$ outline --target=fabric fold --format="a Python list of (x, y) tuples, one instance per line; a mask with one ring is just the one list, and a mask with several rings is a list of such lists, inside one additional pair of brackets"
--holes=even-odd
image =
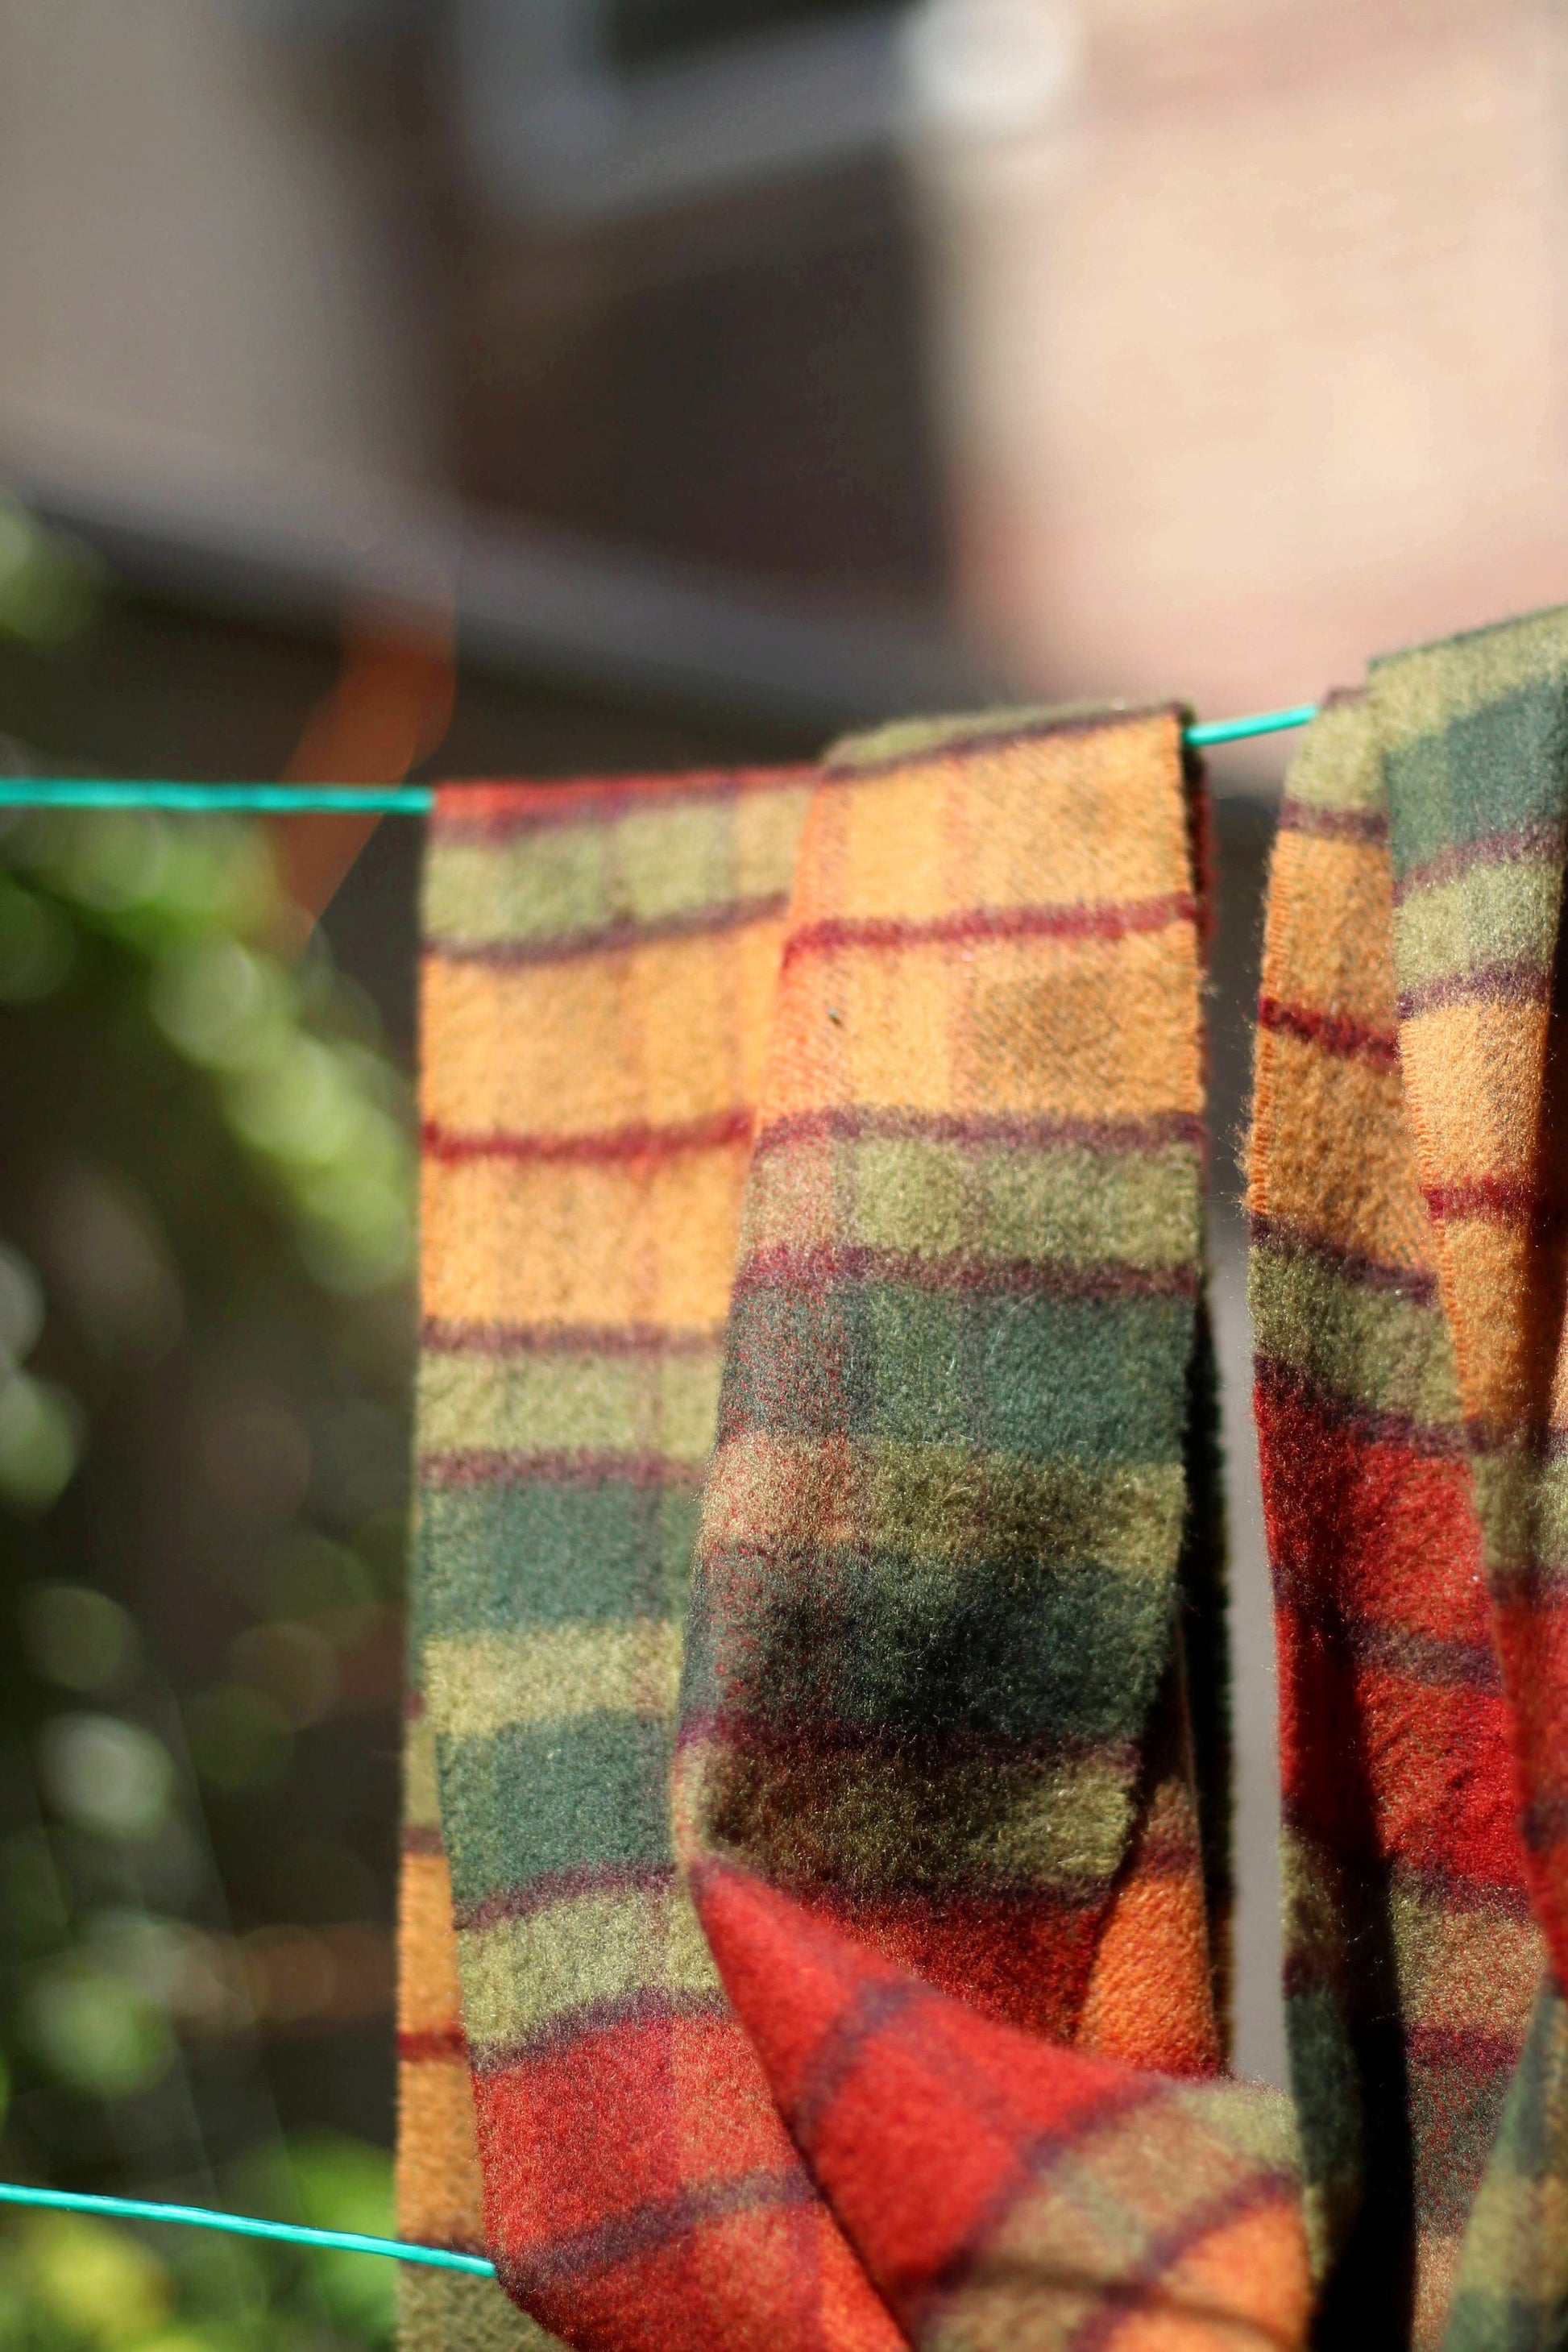
[(763, 2352), (1555, 2352), (1568, 2316), (1568, 1087), (1561, 910), (1568, 807), (1568, 614), (1548, 614), (1387, 659), (1323, 709), (1290, 772), (1269, 886), (1248, 1177), (1257, 1412), (1279, 1653), (1291, 2101), (1226, 2074), (1229, 1878), (1223, 1548), (1204, 1278), (1204, 807), (1175, 710), (1033, 712), (885, 730), (809, 770), (442, 793), (426, 866), (419, 1490), (401, 1937), (399, 2223), (410, 2235), (490, 2251), (504, 2285), (416, 2273), (403, 2286), (407, 2351)]
[(870, 737), (837, 753), (805, 829), (756, 1130), (690, 1612), (676, 1780), (678, 1845), (711, 1949), (796, 2142), (880, 2289), (917, 2343), (1065, 2345), (1160, 2323), (1206, 2341), (1231, 2290), (1233, 2341), (1288, 2326), (1299, 2225), (1287, 2131), (1269, 2140), (1268, 2096), (1226, 2084), (1197, 2122), (1179, 2079), (1215, 2077), (1223, 2064), (1224, 1890), (1206, 1875), (1201, 1785), (1194, 1770), (1188, 1645), (1213, 1643), (1190, 1464), (1205, 1434), (1193, 1406), (1202, 1276), (1200, 906), (1177, 712), (994, 734)]
[(1563, 1360), (1563, 1186), (1568, 1148), (1558, 931), (1568, 793), (1568, 615), (1550, 613), (1376, 663), (1363, 694), (1337, 698), (1312, 728), (1290, 775), (1270, 886), (1250, 1168), (1258, 1420), (1279, 1632), (1287, 1867), (1287, 2011), (1327, 2345), (1436, 2345), (1457, 2352), (1559, 2343), (1565, 2283), (1559, 1974), (1568, 1949), (1568, 1718), (1560, 1465), (1568, 1396)]
[[(1224, 2080), (1227, 1900), (1222, 1601), (1202, 1294), (1201, 810), (1174, 712), (1038, 714), (867, 739), (813, 772), (442, 794), (426, 881), (425, 1246), (416, 1732), (438, 1796), (413, 1839), (423, 1957), (405, 1964), (405, 2228), (474, 2227), (417, 2150), (434, 2067), (471, 2086), (486, 2243), (531, 2326), (592, 2352), (1007, 2347), (1196, 2352), (1302, 2341), (1307, 2289), (1290, 2120), (1279, 2096)], [(458, 1968), (439, 1999), (441, 1870), (449, 1872)], [(405, 2331), (428, 2347), (458, 2339), (427, 2303)]]

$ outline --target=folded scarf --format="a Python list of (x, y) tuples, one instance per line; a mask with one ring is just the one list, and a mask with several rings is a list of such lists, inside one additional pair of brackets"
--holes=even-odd
[(418, 2275), (404, 2290), (410, 2346), (567, 2341), (590, 2352), (1228, 2352), (1302, 2342), (1309, 2297), (1291, 2121), (1279, 2095), (1223, 2079), (1226, 1927), (1223, 1630), (1201, 1256), (1200, 810), (1173, 710), (902, 730), (846, 747), (820, 772), (574, 788), (472, 787), (441, 795), (426, 884), (424, 1329), (402, 2011), (401, 2224), (414, 2235), (488, 2248), (507, 2288)]
[(1288, 2022), (1325, 2346), (1519, 2352), (1568, 2341), (1568, 2028), (1558, 1987), (1568, 1955), (1568, 1364), (1563, 1354), (1568, 1099), (1558, 927), (1568, 793), (1568, 615), (1554, 613), (1376, 664), (1363, 695), (1335, 698), (1310, 732), (1288, 787), (1270, 887), (1250, 1170), (1258, 1414), (1279, 1636), (1286, 1853)]

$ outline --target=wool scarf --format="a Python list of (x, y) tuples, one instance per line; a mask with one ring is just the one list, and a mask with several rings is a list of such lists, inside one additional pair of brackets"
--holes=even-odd
[(488, 2250), (502, 2284), (413, 2272), (403, 2287), (408, 2352), (564, 2343), (606, 2352), (1255, 2352), (1303, 2343), (1310, 2294), (1293, 2122), (1279, 2095), (1225, 2078), (1227, 1904), (1224, 1637), (1210, 1374), (1202, 1304), (1202, 804), (1175, 710), (1029, 714), (861, 738), (813, 771), (441, 793), (425, 902), (423, 1328), (401, 1984), (400, 2225), (414, 2236)]
[(1373, 665), (1364, 692), (1335, 698), (1310, 730), (1287, 787), (1268, 900), (1250, 1163), (1258, 1414), (1281, 1668), (1288, 2024), (1324, 2346), (1382, 2352), (1413, 2344), (1457, 2352), (1543, 2352), (1568, 2340), (1568, 2025), (1559, 1988), (1568, 1953), (1568, 1360), (1563, 1348), (1568, 1081), (1559, 916), (1568, 793), (1568, 614), (1538, 616)]

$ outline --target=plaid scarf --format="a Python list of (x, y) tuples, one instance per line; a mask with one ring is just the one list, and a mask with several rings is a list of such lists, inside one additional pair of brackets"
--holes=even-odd
[(405, 2341), (415, 2348), (565, 2340), (595, 2352), (1213, 2352), (1300, 2343), (1308, 2297), (1290, 2119), (1278, 2096), (1223, 2079), (1226, 1905), (1223, 1633), (1201, 1274), (1200, 905), (1177, 711), (901, 730), (845, 748), (821, 772), (443, 793), (426, 884), (424, 1334), (402, 2009), (401, 2224), (414, 2235), (488, 2247), (508, 2288), (418, 2274), (405, 2284)]
[(1270, 884), (1250, 1171), (1258, 1412), (1279, 1633), (1286, 1846), (1288, 2019), (1325, 2345), (1501, 2352), (1560, 2345), (1568, 2288), (1568, 2027), (1557, 1985), (1568, 1958), (1568, 1655), (1563, 1218), (1568, 1121), (1557, 942), (1568, 791), (1568, 615), (1555, 613), (1377, 664), (1363, 695), (1335, 699), (1310, 732), (1290, 780)]

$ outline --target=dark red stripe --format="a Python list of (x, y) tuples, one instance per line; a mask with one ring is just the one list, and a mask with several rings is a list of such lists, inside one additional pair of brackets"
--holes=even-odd
[(929, 1256), (889, 1249), (775, 1246), (754, 1253), (737, 1271), (732, 1296), (737, 1298), (763, 1289), (808, 1297), (838, 1286), (898, 1286), (930, 1293), (958, 1293), (996, 1296), (1037, 1296), (1096, 1301), (1140, 1297), (1194, 1297), (1197, 1290), (1196, 1265), (1152, 1269), (1112, 1263), (1077, 1267), (1058, 1262), (990, 1258), (973, 1255)]
[(434, 2031), (399, 2032), (395, 2038), (397, 2059), (407, 2063), (466, 2063), (468, 2053), (466, 2037), (459, 2024)]
[(1438, 1281), (1435, 1271), (1392, 1266), (1343, 1248), (1286, 1220), (1255, 1213), (1247, 1220), (1253, 1245), (1279, 1255), (1311, 1260), (1354, 1286), (1405, 1297), (1416, 1305), (1435, 1304), (1438, 1296)]
[(532, 2031), (503, 2045), (476, 2047), (469, 2054), (473, 2074), (481, 2082), (572, 2057), (587, 2072), (604, 2061), (600, 2053), (579, 2050), (584, 2042), (614, 2041), (624, 2034), (675, 2021), (726, 2017), (728, 2001), (721, 1989), (697, 1990), (646, 1985), (624, 1993), (587, 2000), (559, 2010)]
[(1273, 1566), (1277, 1604), (1318, 1638), (1334, 1641), (1356, 1665), (1424, 1689), (1440, 1690), (1472, 1689), (1496, 1696), (1502, 1688), (1500, 1670), (1489, 1638), (1439, 1635), (1369, 1613), (1338, 1580), (1331, 1589), (1325, 1588), (1320, 1563), (1277, 1558)]
[(468, 781), (438, 785), (431, 828), (439, 841), (493, 841), (565, 825), (590, 823), (690, 802), (731, 798), (747, 793), (795, 787), (818, 781), (820, 772), (814, 766), (727, 770), (627, 778), (582, 778), (557, 782)]
[(430, 1453), (419, 1458), (418, 1475), (423, 1484), (436, 1488), (458, 1488), (485, 1485), (549, 1483), (580, 1486), (619, 1484), (647, 1487), (700, 1487), (703, 1465), (675, 1461), (655, 1454), (500, 1449)]
[(1286, 795), (1280, 805), (1278, 829), (1320, 838), (1353, 840), (1372, 844), (1386, 843), (1388, 830), (1386, 813), (1380, 811), (1321, 807)]
[(426, 940), (423, 951), (427, 958), (447, 963), (477, 964), (498, 970), (527, 968), (637, 950), (645, 946), (727, 932), (780, 918), (788, 905), (787, 891), (733, 901), (640, 922), (629, 919), (535, 940), (502, 940), (473, 943), (433, 936)]
[(1401, 992), (1397, 1003), (1400, 1021), (1411, 1021), (1429, 1013), (1461, 1004), (1539, 1004), (1546, 1003), (1550, 992), (1550, 974), (1543, 965), (1520, 959), (1447, 974)]
[(1526, 1926), (1533, 1916), (1530, 1895), (1522, 1883), (1510, 1885), (1471, 1878), (1468, 1874), (1426, 1864), (1415, 1868), (1398, 1863), (1391, 1874), (1394, 1892), (1407, 1890), (1427, 1904), (1440, 1904), (1451, 1913), (1466, 1916), (1487, 1915), (1492, 1918)]
[(587, 1134), (563, 1136), (498, 1132), (486, 1135), (460, 1135), (427, 1121), (421, 1130), (421, 1147), (426, 1157), (443, 1164), (490, 1159), (532, 1163), (612, 1164), (660, 1160), (707, 1150), (743, 1145), (750, 1140), (753, 1114), (750, 1108), (739, 1107), (697, 1120), (661, 1128), (640, 1124)]
[(1149, 1154), (1183, 1143), (1201, 1150), (1205, 1137), (1202, 1120), (1195, 1115), (1170, 1111), (1142, 1119), (1092, 1119), (928, 1114), (900, 1108), (846, 1107), (799, 1113), (774, 1121), (758, 1133), (753, 1148), (757, 1157), (797, 1144), (823, 1142), (851, 1144), (889, 1140), (1013, 1150), (1087, 1150), (1110, 1155)]
[(1411, 2063), (1434, 2071), (1457, 2072), (1494, 2078), (1511, 2074), (1520, 2056), (1520, 2041), (1480, 2027), (1435, 2026), (1416, 2024), (1407, 2029), (1405, 2039), (1405, 2053)]
[(784, 2211), (816, 2203), (816, 2192), (803, 2165), (785, 2170), (747, 2173), (707, 2181), (622, 2210), (593, 2228), (521, 2252), (496, 2247), (490, 2249), (502, 2282), (524, 2305), (540, 2292), (635, 2263), (731, 2216), (766, 2210)]
[(421, 1325), (420, 1346), (430, 1353), (525, 1357), (542, 1355), (661, 1360), (710, 1357), (722, 1341), (722, 1326), (709, 1330), (670, 1329), (638, 1324), (597, 1327), (554, 1324), (526, 1325), (500, 1322), (467, 1322), (427, 1317)]
[(1190, 893), (1174, 893), (1142, 900), (1110, 903), (974, 909), (924, 920), (835, 919), (800, 929), (788, 936), (783, 955), (785, 968), (802, 957), (846, 950), (887, 951), (924, 946), (1035, 938), (1112, 941), (1132, 935), (1155, 932), (1179, 921), (1196, 922), (1196, 903)]
[[(1131, 1786), (1140, 1761), (1132, 1737), (1098, 1737), (1047, 1724), (1032, 1731), (930, 1724), (912, 1730), (899, 1725), (829, 1717), (824, 1709), (793, 1723), (755, 1710), (743, 1694), (732, 1706), (686, 1706), (676, 1733), (677, 1752), (726, 1746), (777, 1773), (835, 1787), (877, 1769), (879, 1759), (896, 1759), (925, 1772), (932, 1787), (948, 1772), (965, 1772), (983, 1763), (998, 1774), (1048, 1766), (1060, 1769), (1094, 1767)], [(1069, 1902), (1075, 1874), (1066, 1865), (1040, 1879), (1029, 1878), (1027, 1862), (1015, 1874), (1005, 1874), (1002, 1864), (986, 1864), (984, 1881), (953, 1879), (942, 1885), (944, 1899), (1010, 1893), (1059, 1906)], [(735, 1545), (707, 1553), (702, 1565), (709, 1596), (721, 1572), (754, 1590), (756, 1569), (765, 1571), (777, 1561), (774, 1547)], [(807, 1572), (820, 1560), (838, 1567), (845, 1549), (827, 1542), (818, 1549), (802, 1547), (795, 1556)], [(901, 1886), (889, 1880), (873, 1884), (878, 1905), (903, 1901)], [(860, 1891), (872, 1896), (870, 1881)]]
[[(1292, 2215), (1300, 2210), (1300, 2180), (1289, 2172), (1259, 2166), (1250, 2178), (1244, 2177), (1195, 2205), (1174, 2222), (1151, 2233), (1137, 2259), (1120, 2271), (1111, 2288), (1095, 2294), (1093, 2306), (1071, 2335), (1073, 2352), (1110, 2352), (1125, 2329), (1133, 2339), (1141, 2333), (1140, 2315), (1149, 2315), (1151, 2336), (1156, 2342), (1190, 2292), (1184, 2284), (1173, 2294), (1167, 2281), (1205, 2240), (1232, 2231), (1242, 2219), (1277, 2207)], [(1231, 2334), (1236, 2323), (1217, 2307), (1217, 2301), (1195, 2323), (1200, 2342), (1212, 2312), (1215, 2342)], [(1031, 2150), (1028, 2158), (1035, 2169), (1048, 2172), (1072, 2147), (1062, 2147), (1054, 2137), (1043, 2145), (1044, 2161)], [(1259, 2329), (1258, 2340), (1266, 2343), (1274, 2331)], [(1237, 2332), (1243, 2336), (1253, 2332), (1244, 2320)], [(1177, 2317), (1174, 2327), (1184, 2333), (1184, 2320)], [(1091, 2273), (1085, 2284), (1100, 2285)]]
[(1472, 1450), (1468, 1433), (1457, 1425), (1419, 1423), (1412, 1415), (1378, 1408), (1334, 1391), (1302, 1371), (1259, 1350), (1254, 1360), (1256, 1387), (1260, 1406), (1302, 1406), (1332, 1425), (1376, 1443), (1407, 1447), (1419, 1454), (1438, 1458), (1467, 1458)]
[(1346, 1015), (1331, 1013), (1305, 1006), (1285, 1003), (1265, 993), (1258, 1000), (1258, 1025), (1267, 1031), (1287, 1034), (1342, 1058), (1363, 1058), (1381, 1067), (1398, 1067), (1399, 1053), (1397, 1035), (1376, 1030)]
[(1393, 898), (1396, 906), (1415, 893), (1453, 881), (1479, 865), (1500, 865), (1548, 859), (1561, 854), (1562, 828), (1552, 822), (1524, 827), (1499, 830), (1467, 843), (1449, 846), (1394, 877)]
[(531, 1916), (553, 1906), (591, 1895), (622, 1892), (658, 1892), (669, 1887), (675, 1880), (674, 1864), (626, 1864), (580, 1866), (570, 1870), (548, 1874), (483, 1897), (479, 1903), (454, 1905), (454, 1926), (459, 1930), (480, 1929)]
[(1537, 1187), (1526, 1181), (1505, 1177), (1489, 1177), (1460, 1184), (1426, 1186), (1422, 1189), (1428, 1211), (1436, 1222), (1485, 1221), (1509, 1224), (1540, 1219), (1544, 1205)]

